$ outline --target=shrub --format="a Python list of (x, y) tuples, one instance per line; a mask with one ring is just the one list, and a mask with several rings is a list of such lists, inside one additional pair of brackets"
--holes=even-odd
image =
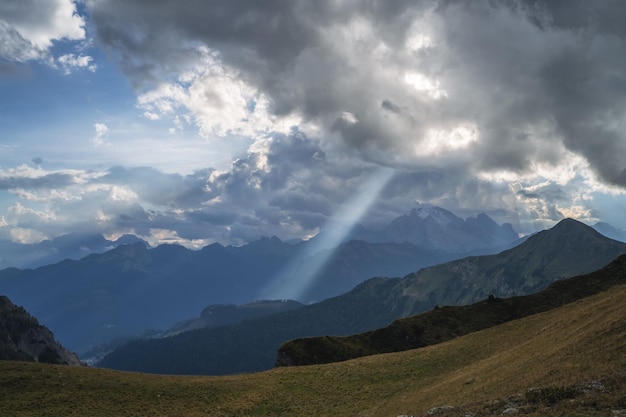
[(526, 392), (526, 399), (529, 403), (540, 404), (538, 403), (549, 404), (555, 404), (563, 400), (574, 398), (578, 394), (578, 390), (574, 387), (548, 387), (542, 388), (532, 389)]

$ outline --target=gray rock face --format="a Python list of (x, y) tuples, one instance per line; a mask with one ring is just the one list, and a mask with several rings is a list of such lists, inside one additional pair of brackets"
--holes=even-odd
[(41, 362), (61, 364), (76, 366), (80, 366), (81, 363), (77, 355), (68, 351), (60, 344), (55, 340), (53, 335), (50, 330), (43, 326), (27, 329), (21, 336), (17, 344), (17, 348), (21, 351), (26, 353), (36, 361)]
[(0, 296), (0, 359), (7, 360), (21, 360), (78, 366), (82, 365), (77, 355), (67, 350), (55, 340), (53, 334), (45, 326), (41, 326), (38, 321), (21, 307), (14, 305), (6, 296)]

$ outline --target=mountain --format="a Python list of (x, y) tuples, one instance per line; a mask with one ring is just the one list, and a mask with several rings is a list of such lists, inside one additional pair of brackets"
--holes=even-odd
[(411, 275), (404, 280), (396, 290), (405, 294), (412, 294), (415, 301), (428, 302), (434, 305), (458, 305), (476, 302), (489, 296), (507, 297), (532, 293), (544, 288), (554, 281), (581, 274), (589, 273), (602, 267), (626, 251), (626, 244), (605, 237), (592, 228), (572, 219), (564, 219), (550, 230), (535, 234), (513, 249), (507, 250), (495, 255), (466, 258), (427, 268)]
[(293, 310), (303, 306), (304, 305), (292, 300), (280, 300), (276, 301), (268, 300), (264, 300), (242, 305), (211, 305), (202, 310), (200, 317), (192, 319), (181, 321), (165, 332), (168, 336), (183, 332), (205, 328), (209, 328), (239, 323), (246, 320), (251, 320), (282, 312)]
[(23, 308), (15, 305), (5, 296), (0, 296), (0, 360), (8, 360), (31, 361), (55, 364), (72, 365), (81, 365), (79, 358), (73, 353), (68, 351), (56, 341), (50, 330), (43, 326)]
[[(494, 248), (507, 249), (519, 243), (519, 236), (509, 223), (499, 225), (487, 215), (482, 213), (477, 216), (463, 219), (440, 207), (422, 204), (407, 214), (394, 219), (385, 228), (378, 230), (368, 229), (361, 225), (356, 225), (344, 241), (359, 240), (374, 243), (392, 242), (399, 243), (407, 242), (425, 249), (461, 254), (480, 254), (495, 253)], [(325, 232), (323, 231), (313, 239), (323, 238)]]
[(464, 220), (456, 216), (452, 213), (440, 207), (421, 207), (413, 210), (409, 215), (402, 216), (392, 221), (386, 230), (386, 240), (393, 242), (410, 242), (426, 248), (442, 250), (453, 253), (462, 253), (476, 250), (502, 246), (518, 240), (519, 236), (508, 222), (500, 226), (485, 214), (481, 214), (474, 218), (470, 217)]
[[(256, 277), (270, 277), (277, 272), (293, 248), (283, 244), (284, 254), (271, 255), (248, 248), (241, 249), (218, 246), (208, 247), (201, 251), (192, 251), (177, 245), (164, 245), (149, 250), (142, 242), (129, 245), (123, 245), (101, 254), (91, 254), (77, 261), (69, 260), (31, 270), (6, 269), (0, 272), (0, 290), (24, 306), (55, 332), (62, 342), (79, 353), (115, 338), (139, 334), (148, 329), (165, 329), (184, 319), (195, 316), (208, 304), (244, 303), (265, 284)], [(253, 253), (241, 254), (245, 250)]]
[(384, 243), (372, 243), (356, 240), (351, 240), (332, 249), (326, 249), (302, 259), (291, 275), (292, 279), (306, 275), (315, 277), (301, 297), (300, 301), (307, 303), (323, 300), (349, 291), (366, 279), (376, 276), (402, 276), (419, 269), (458, 258), (460, 255), (451, 254), (437, 250), (427, 249), (407, 242), (401, 243), (390, 242)]
[(0, 268), (35, 268), (59, 262), (66, 259), (78, 260), (92, 253), (102, 253), (120, 245), (141, 242), (149, 248), (148, 243), (133, 235), (125, 235), (114, 241), (108, 240), (99, 234), (71, 233), (53, 239), (31, 244), (23, 244), (0, 238)]
[(428, 311), (437, 305), (459, 305), (477, 302), (491, 295), (502, 297), (529, 294), (540, 290), (557, 280), (592, 272), (606, 265), (626, 251), (626, 244), (607, 239), (591, 228), (577, 221), (566, 219), (551, 229), (535, 234), (516, 247), (495, 255), (466, 258), (427, 268), (402, 278), (373, 278), (364, 282), (345, 294), (291, 311), (233, 325), (194, 331), (159, 340), (136, 341), (114, 351), (102, 360), (101, 366), (119, 369), (159, 373), (196, 374), (225, 374), (258, 371), (271, 368), (275, 364), (277, 350), (282, 343), (292, 339), (314, 336), (355, 334), (387, 326), (396, 319)]
[(534, 294), (503, 299), (491, 296), (485, 300), (471, 305), (438, 307), (421, 314), (397, 320), (387, 327), (356, 335), (340, 337), (334, 336), (312, 337), (288, 341), (280, 347), (277, 356), (277, 366), (298, 366), (342, 361), (370, 355), (401, 351), (418, 348), (443, 342), (457, 337), (545, 311), (582, 299), (609, 289), (615, 286), (626, 284), (626, 255), (622, 255), (607, 266), (590, 274), (574, 277), (553, 283), (547, 288)]
[[(468, 253), (452, 253), (436, 248), (430, 242), (428, 247), (409, 242), (370, 242), (351, 240), (332, 248), (318, 249), (314, 241), (288, 244), (275, 237), (263, 238), (240, 247), (212, 244), (196, 252), (177, 245), (161, 245), (153, 249), (134, 236), (125, 235), (113, 242), (93, 237), (90, 249), (109, 243), (113, 249), (100, 253), (92, 253), (78, 260), (70, 259), (30, 270), (6, 269), (0, 271), (0, 290), (32, 312), (68, 346), (82, 356), (95, 347), (114, 339), (132, 337), (142, 334), (147, 330), (168, 329), (180, 321), (196, 317), (204, 307), (214, 304), (246, 304), (260, 299), (295, 298), (298, 302), (309, 303), (326, 299), (349, 291), (371, 276), (402, 276), (419, 269), (468, 255)], [(430, 207), (418, 209), (406, 218), (428, 222), (436, 215), (449, 221), (439, 221), (440, 228), (431, 230), (451, 238), (458, 232), (458, 241), (473, 242), (463, 248), (473, 248), (472, 254), (496, 253), (497, 249), (489, 246), (517, 236), (514, 232), (499, 240), (492, 237), (511, 227), (499, 226), (485, 215), (463, 220), (444, 210)], [(310, 283), (296, 295), (283, 296), (275, 291), (277, 278), (286, 275), (292, 284), (300, 277), (310, 277)], [(58, 246), (75, 247), (80, 243), (87, 246), (87, 236), (68, 236), (54, 240)]]
[(623, 242), (626, 242), (626, 231), (618, 229), (607, 223), (603, 222), (600, 222), (593, 225), (593, 228), (603, 235), (612, 239)]

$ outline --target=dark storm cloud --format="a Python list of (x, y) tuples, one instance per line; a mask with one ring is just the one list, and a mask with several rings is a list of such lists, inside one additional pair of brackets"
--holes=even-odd
[[(267, 142), (238, 159), (224, 173), (207, 169), (188, 176), (165, 174), (149, 168), (113, 168), (98, 182), (130, 187), (139, 197), (147, 214), (135, 213), (146, 229), (162, 227), (191, 240), (211, 236), (223, 242), (237, 243), (262, 235), (301, 236), (319, 228), (377, 164), (397, 167), (397, 173), (384, 190), (382, 200), (371, 209), (371, 220), (383, 224), (392, 216), (405, 214), (419, 201), (441, 205), (458, 213), (474, 214), (478, 208), (504, 217), (503, 208), (516, 215), (558, 220), (564, 206), (576, 204), (564, 179), (547, 178), (552, 184), (534, 188), (531, 182), (516, 186), (515, 175), (497, 178), (501, 171), (518, 175), (521, 182), (547, 170), (571, 166), (572, 153), (583, 156), (600, 179), (609, 184), (626, 186), (626, 33), (626, 3), (619, 1), (476, 1), (272, 0), (268, 1), (132, 0), (87, 0), (87, 9), (98, 41), (140, 89), (148, 90), (200, 65), (207, 48), (214, 60), (259, 93), (245, 102), (261, 103), (258, 94), (268, 99), (270, 115), (292, 115), (302, 118), (301, 130), (284, 135), (264, 131)], [(205, 79), (200, 97), (225, 97), (210, 90), (220, 77)], [(309, 135), (307, 122), (319, 129)], [(584, 183), (584, 178), (572, 176), (572, 182)], [(149, 205), (158, 206), (161, 212), (150, 212)], [(175, 85), (189, 89), (182, 81)]]
[[(471, 160), (464, 154), (449, 156), (440, 164), (431, 158), (433, 166), (458, 165), (474, 171), (505, 169), (521, 173), (528, 171), (534, 162), (556, 164), (561, 160), (560, 145), (585, 156), (598, 174), (608, 183), (626, 186), (626, 142), (622, 127), (626, 103), (626, 48), (624, 24), (626, 8), (621, 1), (513, 2), (508, 3), (447, 1), (434, 2), (322, 1), (179, 1), (103, 0), (88, 3), (100, 42), (108, 48), (137, 82), (163, 79), (164, 74), (174, 75), (196, 58), (194, 46), (205, 45), (219, 53), (220, 59), (270, 98), (274, 114), (298, 113), (337, 133), (349, 146), (364, 150), (368, 159), (384, 162), (394, 155), (407, 154), (422, 142), (429, 127), (450, 129), (462, 122), (474, 122), (481, 134), (480, 142), (471, 145)], [(440, 100), (427, 100), (409, 92), (400, 72), (393, 78), (384, 73), (386, 65), (397, 70), (416, 71), (439, 80), (446, 97)], [(433, 38), (434, 46), (413, 51), (405, 50), (413, 25)], [(344, 111), (352, 112), (355, 122), (340, 117)], [(382, 57), (375, 58), (376, 47), (383, 47)]]
[[(167, 0), (139, 1), (106, 0), (89, 2), (93, 21), (97, 24), (99, 38), (114, 54), (121, 53), (126, 71), (150, 78), (158, 77), (160, 70), (176, 70), (194, 55), (192, 44), (185, 45), (186, 41), (208, 43), (230, 61), (237, 62), (239, 66), (255, 67), (267, 77), (274, 70), (280, 72), (295, 59), (313, 35), (315, 22), (307, 20), (301, 3), (282, 0), (259, 1), (247, 0), (234, 2), (185, 0), (175, 3)], [(160, 54), (168, 61), (164, 66), (162, 61), (153, 59)]]

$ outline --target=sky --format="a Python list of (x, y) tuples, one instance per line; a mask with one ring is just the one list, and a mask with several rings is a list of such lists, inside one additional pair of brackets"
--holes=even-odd
[(376, 229), (424, 203), (443, 207), (464, 218), (484, 212), (500, 223), (509, 222), (522, 235), (544, 229), (569, 216), (590, 224), (603, 221), (626, 230), (626, 12), (626, 3), (620, 0), (421, 1), (327, 0), (0, 0), (0, 238), (28, 244), (72, 232), (101, 233), (110, 239), (131, 232), (153, 243), (178, 243), (195, 249), (214, 242), (241, 245), (267, 235), (287, 240), (309, 238), (342, 218)]

